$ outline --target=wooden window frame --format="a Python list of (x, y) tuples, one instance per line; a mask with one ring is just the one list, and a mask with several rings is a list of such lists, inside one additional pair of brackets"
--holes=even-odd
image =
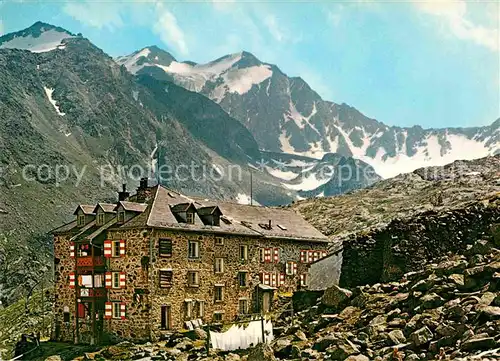
[(186, 223), (189, 224), (194, 224), (195, 222), (195, 216), (194, 212), (186, 212)]
[[(101, 226), (105, 224), (105, 213), (101, 212), (99, 213), (97, 213), (96, 220), (96, 225)], [(102, 216), (102, 220), (101, 218)]]
[(117, 258), (121, 257), (120, 250), (120, 240), (112, 240), (111, 243), (112, 247), (111, 248), (111, 257), (113, 258)]
[(125, 211), (119, 211), (117, 214), (117, 222), (120, 223), (124, 223), (125, 221)]
[(224, 258), (222, 257), (217, 257), (215, 258), (214, 267), (214, 273), (219, 274), (224, 273)]
[[(241, 315), (247, 315), (249, 312), (249, 300), (246, 298), (240, 298), (238, 301), (238, 314)], [(244, 304), (243, 311), (242, 313), (242, 303)]]
[[(224, 302), (224, 286), (214, 286), (214, 302)], [(220, 290), (220, 299), (216, 296), (218, 296), (218, 291), (216, 290)]]
[[(159, 275), (158, 273), (159, 279), (159, 288), (163, 289), (167, 289), (172, 287), (173, 281), (173, 271), (171, 270), (159, 270)], [(168, 277), (170, 278), (170, 282), (166, 281), (167, 282), (162, 282), (162, 276), (166, 277), (167, 279)]]
[[(191, 259), (199, 259), (200, 257), (200, 241), (190, 240), (188, 242), (188, 258)], [(191, 244), (196, 244), (196, 246), (194, 249), (196, 250), (195, 255), (192, 255), (191, 248)]]
[[(122, 318), (121, 313), (121, 302), (112, 302), (112, 318), (115, 319), (120, 319)], [(116, 311), (117, 310), (119, 311)]]
[(79, 227), (83, 227), (85, 224), (85, 214), (79, 214), (77, 217), (77, 224)]
[[(248, 271), (239, 271), (238, 274), (238, 283), (239, 287), (248, 287)], [(241, 279), (242, 281), (241, 275), (245, 275), (244, 280), (244, 285), (242, 285)]]
[[(160, 258), (171, 258), (173, 254), (173, 243), (172, 239), (168, 238), (160, 238), (158, 242), (158, 253)], [(167, 243), (167, 245), (164, 245), (163, 248), (170, 248), (170, 253), (162, 253), (162, 243)], [(168, 247), (168, 242), (171, 245), (169, 246)]]
[[(187, 283), (189, 287), (199, 287), (200, 285), (200, 272), (197, 270), (189, 270), (187, 273)], [(195, 276), (193, 282), (190, 281), (192, 281), (191, 276), (193, 275)]]
[(248, 259), (248, 245), (240, 245), (240, 252), (239, 257), (241, 261), (247, 261)]

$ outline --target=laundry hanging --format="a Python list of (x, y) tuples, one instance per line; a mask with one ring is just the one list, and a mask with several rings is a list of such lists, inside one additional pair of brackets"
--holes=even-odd
[[(254, 320), (256, 321), (251, 321), (245, 326), (242, 324), (236, 324), (230, 327), (227, 331), (222, 333), (210, 331), (210, 340), (212, 348), (224, 351), (230, 351), (240, 349), (245, 349), (257, 345), (258, 343), (262, 343), (262, 327), (261, 320)], [(267, 344), (274, 339), (272, 322), (269, 320), (264, 320), (264, 326), (265, 340)]]

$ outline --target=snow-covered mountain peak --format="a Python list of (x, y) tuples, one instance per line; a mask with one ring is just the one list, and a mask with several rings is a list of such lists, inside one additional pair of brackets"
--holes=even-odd
[(64, 40), (75, 36), (73, 34), (62, 28), (41, 22), (37, 22), (30, 27), (26, 29), (0, 37), (0, 49), (15, 49), (28, 50), (32, 52), (45, 52), (57, 49), (65, 49)]
[[(245, 94), (255, 85), (259, 84), (272, 76), (271, 65), (261, 63), (252, 53), (244, 51), (227, 55), (207, 63), (201, 64), (190, 62), (178, 62), (174, 57), (158, 48), (154, 51), (150, 46), (127, 56), (116, 58), (117, 63), (124, 66), (133, 74), (149, 74), (157, 77), (170, 79), (190, 90), (199, 92), (205, 87), (212, 90), (214, 100), (220, 99), (229, 93)], [(162, 62), (157, 53), (167, 54), (171, 57)], [(159, 76), (159, 69), (164, 72), (163, 76)]]

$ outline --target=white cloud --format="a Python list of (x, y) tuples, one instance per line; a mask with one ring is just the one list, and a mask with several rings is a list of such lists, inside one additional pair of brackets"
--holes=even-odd
[(414, 4), (417, 9), (425, 14), (441, 19), (444, 23), (446, 30), (450, 32), (459, 39), (472, 41), (478, 45), (485, 47), (493, 51), (499, 51), (500, 33), (498, 28), (489, 28), (480, 24), (476, 24), (467, 17), (467, 4), (465, 0), (444, 0), (424, 1), (414, 0)]
[(267, 15), (264, 19), (263, 21), (269, 32), (274, 39), (280, 42), (284, 41), (286, 37), (284, 34), (283, 29), (281, 29), (279, 25), (275, 16), (273, 15)]
[(101, 29), (102, 28), (107, 28), (111, 30), (123, 26), (123, 21), (120, 12), (120, 3), (111, 3), (87, 1), (85, 2), (69, 2), (64, 5), (63, 10), (64, 12), (83, 24)]
[(184, 32), (178, 24), (177, 20), (173, 13), (166, 9), (162, 7), (161, 3), (157, 3), (157, 10), (159, 15), (157, 20), (153, 28), (154, 31), (167, 46), (173, 46), (183, 55), (188, 55), (189, 52)]

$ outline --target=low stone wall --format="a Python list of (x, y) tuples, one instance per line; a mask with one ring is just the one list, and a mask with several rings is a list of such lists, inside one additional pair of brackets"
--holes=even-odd
[(360, 285), (397, 280), (406, 272), (417, 270), (427, 261), (450, 252), (460, 252), (479, 239), (491, 239), (496, 229), (494, 225), (500, 222), (500, 199), (476, 203), (461, 209), (438, 212), (428, 211), (416, 217), (406, 220), (396, 219), (383, 229), (352, 235), (343, 241), (343, 258), (339, 285), (343, 287), (354, 287)]

